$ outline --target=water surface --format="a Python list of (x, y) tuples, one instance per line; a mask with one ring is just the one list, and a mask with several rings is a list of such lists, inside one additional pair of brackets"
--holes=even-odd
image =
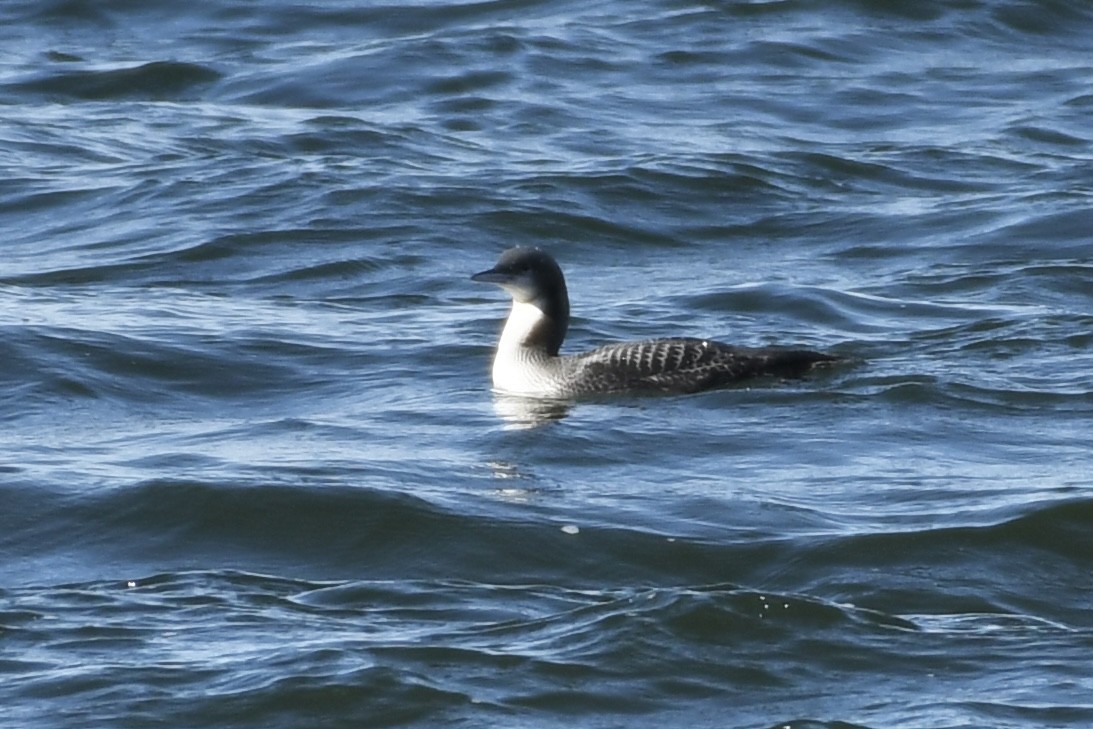
[[(1083, 3), (1052, 0), (915, 3), (879, 0), (627, 4), (513, 1), (441, 3), (42, 2), (12, 1), (0, 9), (0, 421), (0, 726), (433, 726), (958, 727), (1085, 727), (1093, 723), (1089, 432), (1093, 423), (1093, 173), (1093, 12)], [(508, 303), (502, 293), (467, 280), (514, 243), (548, 248), (566, 269), (574, 312), (567, 352), (621, 339), (685, 333), (748, 345), (786, 343), (836, 352), (847, 364), (799, 382), (764, 381), (706, 394), (540, 406), (491, 394), (488, 361)]]

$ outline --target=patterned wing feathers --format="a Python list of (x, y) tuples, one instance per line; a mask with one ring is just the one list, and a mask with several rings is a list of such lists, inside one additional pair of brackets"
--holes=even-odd
[(725, 385), (748, 378), (763, 376), (795, 377), (803, 375), (816, 364), (836, 360), (834, 356), (803, 350), (772, 348), (755, 349), (735, 347), (714, 341), (688, 338), (671, 338), (608, 345), (576, 357), (578, 382), (582, 383), (581, 390), (589, 392), (605, 392), (635, 390), (659, 390), (669, 392), (693, 392)]

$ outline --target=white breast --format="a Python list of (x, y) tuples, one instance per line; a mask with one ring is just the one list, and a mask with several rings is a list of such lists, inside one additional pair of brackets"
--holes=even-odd
[(492, 376), (493, 385), (496, 390), (512, 394), (540, 397), (551, 397), (557, 388), (548, 366), (548, 357), (544, 352), (524, 346), (525, 338), (545, 316), (540, 308), (531, 303), (523, 303), (515, 301), (500, 338), (493, 363)]

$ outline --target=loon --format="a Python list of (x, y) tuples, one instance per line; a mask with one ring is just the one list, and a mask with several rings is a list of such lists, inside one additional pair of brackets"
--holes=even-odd
[(690, 393), (728, 385), (759, 376), (801, 377), (816, 365), (837, 361), (837, 356), (800, 349), (739, 347), (704, 339), (678, 337), (609, 344), (581, 354), (558, 354), (569, 325), (569, 298), (563, 273), (554, 258), (538, 248), (514, 247), (504, 252), (494, 267), (471, 276), (472, 281), (499, 284), (512, 298), (512, 307), (500, 337), (492, 367), (492, 380), (495, 391), (534, 398), (565, 399), (592, 395), (647, 392)]

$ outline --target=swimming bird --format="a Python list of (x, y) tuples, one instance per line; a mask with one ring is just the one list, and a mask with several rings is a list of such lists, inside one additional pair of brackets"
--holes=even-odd
[(690, 393), (732, 384), (746, 379), (764, 376), (799, 377), (817, 365), (837, 361), (836, 356), (802, 349), (738, 347), (706, 339), (678, 337), (608, 344), (582, 354), (559, 354), (568, 328), (570, 309), (564, 274), (554, 258), (538, 248), (516, 247), (504, 252), (494, 267), (471, 276), (472, 281), (499, 284), (512, 298), (512, 307), (501, 334), (492, 365), (492, 380), (495, 390), (526, 397), (568, 399), (588, 395), (647, 392)]

